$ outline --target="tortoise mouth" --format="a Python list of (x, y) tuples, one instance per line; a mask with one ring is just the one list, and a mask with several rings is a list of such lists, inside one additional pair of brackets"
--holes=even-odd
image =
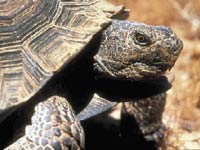
[(143, 98), (158, 94), (164, 92), (168, 91), (171, 87), (171, 83), (172, 83), (174, 79), (174, 75), (170, 73), (169, 74), (166, 70), (159, 74), (153, 75), (152, 78), (146, 78), (142, 80), (138, 80), (127, 78), (119, 78), (115, 75), (107, 68), (105, 64), (106, 62), (96, 55), (94, 58), (95, 59), (94, 68), (97, 72), (94, 77), (95, 77), (95, 83), (98, 93), (103, 97), (107, 98), (112, 101), (117, 101), (122, 100), (127, 101), (130, 97), (131, 99), (136, 98)]
[[(169, 72), (174, 65), (174, 63), (160, 62), (162, 61), (151, 63), (151, 64), (139, 62), (140, 63), (133, 63), (129, 65), (125, 65), (117, 68), (110, 69), (110, 66), (115, 66), (113, 65), (117, 62), (112, 62), (108, 60), (103, 59), (97, 55), (95, 56), (94, 57), (94, 70), (97, 74), (97, 78), (109, 78), (119, 80), (130, 80), (131, 82), (134, 81), (144, 81), (158, 78), (161, 76), (165, 76), (166, 72)], [(127, 73), (126, 71), (128, 70), (129, 72)]]

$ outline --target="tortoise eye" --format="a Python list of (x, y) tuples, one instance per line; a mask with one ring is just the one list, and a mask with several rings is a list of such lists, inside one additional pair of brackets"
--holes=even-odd
[(139, 32), (135, 34), (135, 40), (136, 44), (143, 46), (149, 45), (150, 44), (150, 40), (149, 37), (148, 37), (143, 33)]

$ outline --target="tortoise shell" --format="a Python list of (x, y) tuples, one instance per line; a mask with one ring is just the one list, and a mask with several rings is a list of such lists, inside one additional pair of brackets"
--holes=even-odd
[(50, 78), (64, 66), (77, 56), (91, 40), (95, 34), (105, 28), (111, 21), (110, 17), (124, 8), (120, 7), (116, 7), (101, 0), (0, 0), (0, 107), (1, 111), (26, 101), (41, 89)]

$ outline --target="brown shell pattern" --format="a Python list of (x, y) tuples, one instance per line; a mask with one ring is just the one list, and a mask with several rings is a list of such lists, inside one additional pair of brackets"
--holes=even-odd
[[(71, 60), (75, 58), (76, 55), (81, 52), (94, 35), (104, 27), (109, 24), (110, 20), (109, 18), (114, 12), (116, 7), (109, 5), (105, 2), (100, 0), (0, 0), (0, 110), (2, 110), (26, 101), (38, 91), (53, 75), (56, 72)], [(106, 7), (102, 7), (104, 4)]]

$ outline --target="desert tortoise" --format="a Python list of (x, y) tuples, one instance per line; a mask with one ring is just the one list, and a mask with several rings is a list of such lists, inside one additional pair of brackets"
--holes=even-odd
[[(23, 103), (29, 101), (43, 101), (35, 107), (35, 112), (32, 118), (32, 124), (26, 128), (25, 135), (6, 149), (63, 149), (67, 148), (72, 149), (80, 149), (84, 147), (84, 133), (79, 121), (75, 115), (73, 109), (64, 97), (69, 98), (65, 95), (74, 95), (69, 97), (70, 104), (82, 94), (75, 94), (77, 90), (75, 87), (80, 86), (79, 91), (83, 91), (88, 81), (79, 82), (78, 78), (89, 78), (94, 75), (100, 78), (108, 78), (116, 80), (143, 80), (158, 77), (173, 66), (182, 48), (182, 43), (169, 28), (162, 26), (152, 26), (134, 22), (123, 21), (111, 19), (111, 17), (124, 10), (124, 6), (115, 7), (101, 0), (20, 0), (22, 1), (0, 0), (0, 80), (1, 84), (0, 99), (0, 113), (2, 121)], [(87, 108), (78, 117), (80, 120), (88, 117), (95, 111), (91, 116), (106, 110), (116, 104), (100, 97), (95, 94)], [(87, 68), (75, 67), (77, 64), (75, 60), (81, 59), (84, 55), (84, 58), (79, 65), (86, 63)], [(68, 90), (64, 96), (58, 92), (62, 89), (61, 83), (64, 83)], [(77, 74), (73, 77), (73, 71), (79, 69), (90, 74)], [(67, 75), (67, 81), (60, 79), (60, 78)], [(72, 79), (77, 78), (73, 84), (69, 84)], [(79, 103), (84, 103), (81, 99)], [(57, 80), (58, 75), (60, 80)]]

